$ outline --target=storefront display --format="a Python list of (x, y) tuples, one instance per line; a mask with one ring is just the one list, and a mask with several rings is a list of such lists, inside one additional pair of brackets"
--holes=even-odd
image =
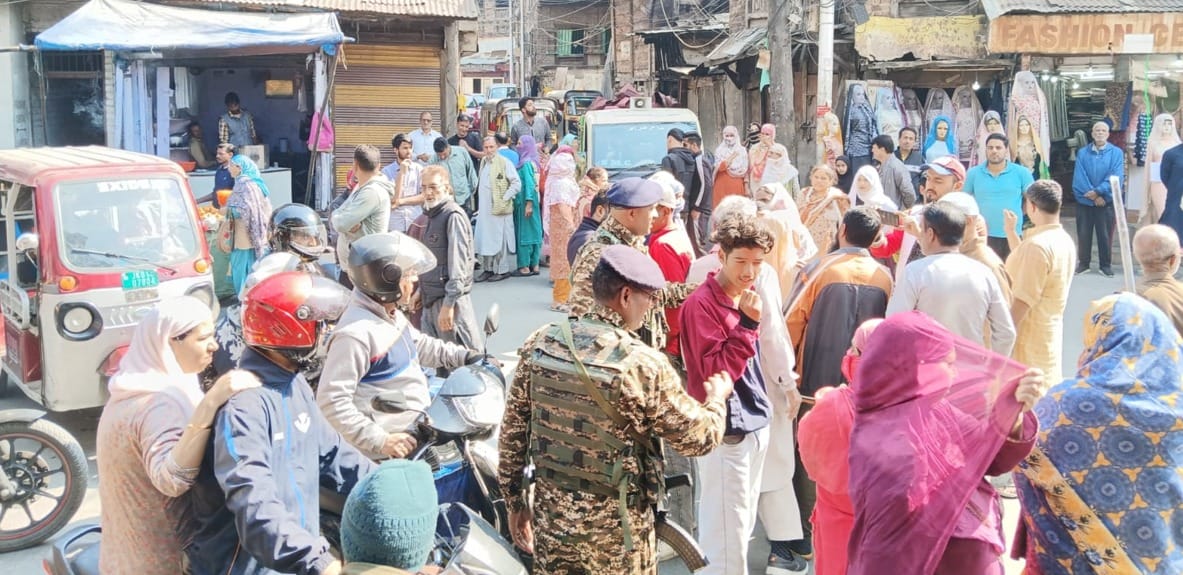
[(1002, 119), (999, 112), (991, 110), (985, 113), (982, 118), (977, 129), (977, 154), (978, 158), (985, 159), (985, 149), (988, 137), (992, 134), (996, 133), (1006, 135), (1002, 125)]
[(902, 103), (903, 114), (906, 126), (913, 129), (917, 132), (917, 141), (921, 142), (925, 139), (927, 127), (925, 123), (924, 112), (917, 94), (915, 90), (910, 88), (902, 89), (896, 89), (901, 95), (899, 99)]
[[(954, 117), (955, 111), (945, 89), (941, 88), (931, 88), (928, 93), (924, 112), (926, 130), (932, 128), (937, 117), (942, 116), (949, 118)], [(926, 133), (925, 142), (932, 138), (931, 132)]]
[(1162, 214), (1166, 198), (1167, 190), (1161, 178), (1161, 166), (1162, 158), (1166, 151), (1182, 143), (1172, 115), (1167, 113), (1162, 113), (1155, 117), (1149, 140), (1147, 156), (1148, 162), (1149, 190), (1148, 205), (1141, 215), (1150, 222), (1157, 222)]
[(844, 155), (844, 142), (840, 119), (831, 111), (824, 114), (818, 121), (818, 137), (823, 145), (826, 163), (833, 167), (837, 158)]
[[(1031, 169), (1037, 164), (1041, 166), (1040, 173), (1045, 173), (1050, 167), (1050, 133), (1048, 121), (1047, 100), (1034, 74), (1029, 71), (1020, 71), (1015, 76), (1008, 111), (1008, 126), (1007, 133), (1013, 136), (1012, 149), (1013, 158), (1027, 165), (1020, 156), (1020, 152), (1026, 153), (1025, 159), (1032, 164)], [(1031, 151), (1023, 152), (1023, 145), (1032, 145)], [(1021, 125), (1025, 119), (1028, 124), (1025, 128)]]
[(940, 157), (950, 155), (956, 155), (957, 141), (954, 129), (954, 125), (950, 117), (945, 115), (939, 115), (933, 119), (928, 131), (928, 137), (925, 142), (924, 149), (924, 157), (927, 162), (931, 162)]
[(894, 87), (884, 87), (877, 90), (876, 97), (876, 117), (880, 133), (889, 135), (897, 146), (899, 130), (905, 125), (896, 96), (896, 91)]

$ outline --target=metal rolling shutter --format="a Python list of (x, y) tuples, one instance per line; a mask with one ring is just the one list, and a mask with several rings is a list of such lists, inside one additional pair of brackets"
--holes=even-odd
[(363, 144), (376, 145), (381, 151), (384, 165), (395, 160), (390, 140), (397, 133), (407, 133), (418, 128), (418, 117), (424, 111), (430, 111), (435, 116), (438, 130), (441, 104), (441, 54), (438, 45), (382, 44), (345, 46), (345, 60), (349, 69), (338, 68), (334, 85), (334, 110), (336, 187), (341, 187), (352, 164), (354, 147)]

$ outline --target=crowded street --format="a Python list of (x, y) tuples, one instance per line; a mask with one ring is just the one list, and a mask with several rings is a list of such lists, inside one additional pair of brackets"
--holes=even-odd
[[(504, 319), (500, 331), (489, 340), (489, 350), (502, 360), (508, 372), (517, 365), (517, 348), (532, 332), (545, 323), (560, 319), (562, 315), (550, 311), (545, 303), (550, 290), (548, 282), (541, 278), (525, 278), (481, 286), (473, 291), (473, 304), (481, 318), (493, 303), (499, 304)], [(61, 424), (78, 438), (86, 451), (90, 464), (89, 483), (86, 499), (73, 520), (73, 524), (98, 522), (101, 504), (98, 494), (96, 469), (94, 457), (94, 437), (99, 414), (96, 410), (52, 415), (50, 419)], [(1120, 289), (1120, 280), (1090, 273), (1074, 282), (1065, 317), (1083, 318), (1089, 302)], [(49, 553), (49, 544), (3, 555), (4, 565), (14, 573), (35, 573)], [(1067, 325), (1063, 348), (1064, 358), (1079, 357), (1083, 345), (1078, 327)], [(0, 399), (0, 409), (33, 408), (35, 403), (10, 392)], [(658, 572), (662, 575), (681, 575), (689, 572), (675, 560), (664, 562)], [(749, 564), (753, 572), (760, 572), (764, 566), (760, 551), (752, 554)], [(1006, 575), (1019, 575), (1022, 571), (1022, 563), (1008, 559)], [(1012, 500), (1005, 503), (1007, 518), (1015, 517), (1019, 506)], [(766, 554), (767, 545), (760, 545)]]

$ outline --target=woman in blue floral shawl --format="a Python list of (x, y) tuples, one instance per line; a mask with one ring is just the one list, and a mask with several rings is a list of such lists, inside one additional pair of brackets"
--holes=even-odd
[(1183, 416), (1181, 399), (1183, 339), (1162, 312), (1139, 296), (1118, 293), (1093, 302), (1084, 322), (1084, 348), (1077, 378), (1054, 386), (1036, 408), (1041, 430), (1036, 447), (1019, 468), (1016, 478), (1023, 514), (1012, 555), (1026, 558), (1026, 573), (1032, 575), (1176, 575), (1183, 572)]
[(271, 208), (268, 200), (269, 192), (256, 164), (246, 156), (236, 155), (232, 157), (228, 168), (235, 181), (233, 191), (227, 202), (227, 217), (232, 220), (233, 230), (231, 235), (232, 249), (230, 253), (230, 271), (235, 293), (241, 296), (241, 290), (255, 262), (266, 254), (268, 243), (268, 231)]

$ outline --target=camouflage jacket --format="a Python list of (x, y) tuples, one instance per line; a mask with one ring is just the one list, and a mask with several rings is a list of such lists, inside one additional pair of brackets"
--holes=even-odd
[[(611, 435), (624, 442), (632, 442), (628, 426), (643, 436), (657, 436), (684, 456), (698, 456), (710, 452), (722, 439), (726, 406), (722, 400), (701, 404), (686, 393), (677, 373), (664, 355), (641, 342), (636, 336), (621, 328), (623, 321), (617, 313), (597, 305), (590, 314), (572, 323), (576, 341), (592, 341), (581, 356), (590, 360), (608, 349), (623, 345), (630, 347), (622, 388), (616, 394), (616, 409), (629, 424), (625, 427), (612, 426)], [(544, 350), (548, 355), (572, 357), (561, 338), (553, 338), (555, 324), (549, 324), (534, 332), (519, 351), (520, 361), (516, 370), (501, 428), (499, 478), (509, 508), (516, 511), (524, 508), (522, 471), (529, 462), (529, 434), (532, 410), (530, 393), (532, 376), (540, 371), (532, 359)], [(589, 442), (601, 441), (595, 430), (572, 431), (572, 435), (584, 435)], [(618, 502), (611, 498), (603, 498), (603, 504), (615, 514)], [(635, 469), (636, 461), (627, 464)], [(545, 487), (539, 479), (539, 490)]]
[[(568, 302), (571, 308), (570, 316), (575, 318), (591, 312), (595, 304), (592, 286), (592, 275), (601, 258), (602, 251), (606, 246), (621, 244), (629, 245), (647, 254), (648, 250), (643, 237), (635, 235), (609, 214), (588, 242), (581, 248), (571, 269), (571, 279), (572, 289)], [(666, 287), (658, 294), (658, 302), (646, 317), (645, 324), (647, 333), (641, 338), (648, 344), (658, 350), (664, 349), (668, 330), (664, 312), (666, 308), (678, 308), (694, 289), (697, 284), (667, 283)]]

